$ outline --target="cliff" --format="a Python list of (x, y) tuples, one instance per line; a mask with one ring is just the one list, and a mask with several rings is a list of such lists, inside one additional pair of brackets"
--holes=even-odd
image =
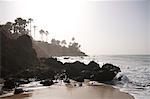
[(1, 68), (0, 69), (1, 73), (1, 77), (8, 77), (15, 74), (20, 73), (21, 71), (31, 67), (32, 66), (36, 66), (34, 65), (38, 64), (38, 58), (37, 58), (35, 50), (32, 47), (32, 39), (27, 35), (23, 35), (17, 38), (18, 39), (13, 39), (11, 36), (11, 32), (10, 32), (5, 29), (6, 28), (0, 27), (0, 35), (1, 45), (0, 43), (1, 49), (0, 55), (1, 57), (1, 62), (0, 66)]

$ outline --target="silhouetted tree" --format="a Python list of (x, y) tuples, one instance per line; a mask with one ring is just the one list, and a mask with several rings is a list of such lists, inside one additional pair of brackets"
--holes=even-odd
[(75, 38), (73, 36), (72, 39), (73, 43), (75, 40)]
[(56, 40), (54, 39), (52, 39), (51, 42), (52, 45), (56, 45)]
[(52, 45), (60, 45), (60, 41), (58, 40), (52, 39), (51, 42)]
[(12, 30), (13, 24), (12, 22), (7, 22), (5, 25), (5, 29), (8, 29), (6, 30), (11, 31)]
[(31, 35), (32, 31), (31, 33), (32, 29), (31, 26), (32, 28), (31, 23), (33, 20), (34, 19), (30, 18), (29, 17), (28, 22), (30, 25), (30, 37)]
[(48, 31), (45, 31), (46, 39), (46, 41), (48, 41), (48, 37), (49, 33)]
[(69, 44), (69, 49), (76, 52), (76, 51), (80, 51), (80, 49), (78, 49), (82, 46), (75, 42), (73, 43), (70, 45)]
[(34, 36), (35, 38), (35, 33), (37, 25), (36, 27), (35, 25), (33, 26), (34, 30)]
[(23, 34), (27, 34), (27, 33), (26, 29), (25, 29), (27, 25), (27, 21), (26, 20), (21, 18), (17, 18), (16, 20), (15, 18), (15, 23), (13, 25), (14, 33)]
[(66, 41), (67, 40), (62, 40), (61, 43), (62, 46), (65, 46), (67, 44)]
[(58, 40), (56, 40), (56, 45), (60, 45), (60, 41)]
[(41, 36), (41, 40), (43, 41), (43, 35), (45, 32), (42, 28), (39, 32)]
[(17, 28), (16, 23), (14, 23), (12, 24), (13, 28), (13, 33), (17, 33)]
[(72, 45), (75, 41), (75, 39), (76, 38), (72, 37), (71, 42), (70, 41), (69, 46), (73, 46)]
[(78, 49), (82, 46), (80, 45), (76, 42), (75, 43), (75, 38), (73, 36), (72, 41), (73, 42), (70, 42), (68, 47), (69, 47), (70, 50), (75, 51), (80, 51), (80, 49)]

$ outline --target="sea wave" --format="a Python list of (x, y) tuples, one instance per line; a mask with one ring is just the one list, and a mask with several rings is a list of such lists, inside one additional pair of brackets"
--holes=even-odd
[(69, 57), (69, 59), (64, 59), (64, 57), (58, 57), (58, 59), (64, 63), (65, 62), (72, 62), (76, 61), (85, 62), (83, 63), (88, 64), (92, 60), (96, 62), (100, 65), (100, 67), (105, 63), (111, 63), (120, 67), (122, 72), (116, 76), (120, 77), (118, 76), (122, 75), (122, 79), (121, 81), (117, 81), (115, 86), (119, 88), (120, 90), (131, 93), (136, 99), (149, 99), (150, 95), (150, 55), (102, 55), (104, 56), (99, 56), (77, 57)]

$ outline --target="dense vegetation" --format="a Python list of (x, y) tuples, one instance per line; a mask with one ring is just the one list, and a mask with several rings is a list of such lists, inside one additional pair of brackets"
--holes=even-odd
[(79, 45), (76, 43), (74, 43), (70, 45), (67, 47), (62, 45), (58, 43), (59, 44), (55, 43), (50, 43), (38, 41), (33, 41), (33, 47), (36, 51), (37, 52), (37, 56), (40, 58), (44, 57), (47, 58), (51, 56), (86, 56), (86, 55), (85, 53), (80, 51), (79, 49)]

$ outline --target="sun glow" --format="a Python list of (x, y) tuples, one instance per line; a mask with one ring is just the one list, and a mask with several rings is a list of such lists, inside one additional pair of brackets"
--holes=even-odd
[[(43, 29), (49, 31), (50, 35), (49, 40), (54, 37), (54, 38), (59, 39), (67, 39), (68, 41), (68, 37), (70, 40), (72, 36), (74, 36), (76, 37), (80, 27), (79, 27), (83, 19), (83, 18), (85, 11), (84, 6), (86, 6), (83, 0), (18, 0), (16, 4), (16, 8), (15, 10), (17, 15), (24, 18), (30, 18), (30, 17), (34, 19), (33, 24), (37, 26), (36, 32), (40, 31), (39, 30), (39, 29)], [(40, 35), (38, 33), (37, 36), (36, 35), (35, 39), (40, 39)], [(67, 36), (66, 38), (66, 34)]]
[[(39, 34), (39, 30), (42, 29), (49, 32), (48, 38), (48, 42), (50, 42), (52, 38), (56, 39), (61, 40), (65, 39), (66, 41), (70, 41), (73, 36), (76, 40), (81, 46), (81, 50), (88, 54), (92, 55), (97, 54), (129, 54), (149, 53), (148, 46), (150, 44), (148, 28), (150, 31), (149, 22), (150, 24), (149, 18), (150, 10), (148, 10), (149, 4), (149, 0), (1, 0), (0, 5), (0, 10), (1, 14), (0, 19), (0, 23), (4, 23), (9, 21), (13, 22), (18, 16), (24, 19), (33, 18), (32, 27), (35, 25), (36, 26), (36, 36), (34, 37), (34, 31), (32, 28), (32, 35), (34, 39), (39, 40), (41, 39), (41, 35)], [(46, 41), (46, 37), (45, 38)]]

